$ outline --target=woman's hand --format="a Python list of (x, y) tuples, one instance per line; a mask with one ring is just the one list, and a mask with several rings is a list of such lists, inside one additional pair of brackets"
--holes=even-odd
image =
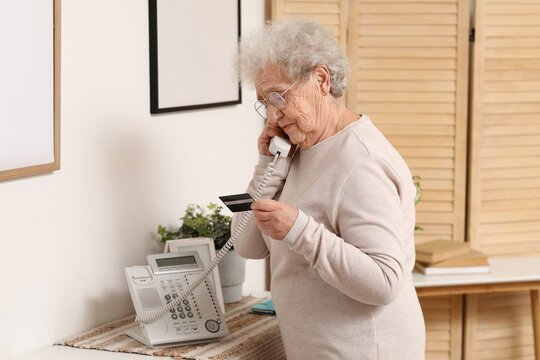
[(267, 199), (264, 199), (253, 202), (251, 205), (254, 217), (257, 222), (258, 227), (263, 234), (267, 235), (276, 240), (282, 240), (287, 234), (294, 224), (298, 215), (298, 209), (291, 206), (285, 203)]
[(280, 127), (276, 125), (269, 121), (267, 121), (263, 129), (263, 130), (258, 139), (258, 149), (260, 154), (269, 156), (273, 156), (269, 150), (269, 146), (271, 139), (276, 136), (280, 136), (288, 139), (287, 135), (283, 131)]

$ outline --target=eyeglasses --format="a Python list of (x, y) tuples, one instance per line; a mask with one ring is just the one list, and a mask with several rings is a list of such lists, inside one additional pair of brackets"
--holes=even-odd
[(285, 90), (282, 93), (272, 92), (269, 93), (267, 98), (255, 102), (254, 107), (258, 114), (265, 119), (268, 119), (268, 104), (269, 104), (280, 110), (286, 110), (287, 104), (283, 96), (286, 92), (290, 90), (293, 86), (297, 84), (299, 80), (297, 80)]

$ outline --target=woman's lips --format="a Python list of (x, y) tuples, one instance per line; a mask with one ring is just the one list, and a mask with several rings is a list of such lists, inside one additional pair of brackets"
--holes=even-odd
[(293, 124), (288, 124), (283, 126), (282, 125), (282, 130), (286, 132)]

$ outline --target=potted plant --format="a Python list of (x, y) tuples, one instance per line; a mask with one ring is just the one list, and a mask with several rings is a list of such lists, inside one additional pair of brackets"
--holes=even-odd
[[(203, 237), (214, 239), (214, 244), (217, 251), (221, 249), (229, 239), (231, 235), (231, 225), (232, 217), (221, 214), (222, 207), (210, 202), (205, 209), (198, 205), (191, 204), (186, 208), (184, 216), (180, 218), (181, 224), (177, 230), (173, 231), (161, 225), (158, 226), (157, 232), (161, 237), (163, 243), (170, 240)], [(232, 248), (223, 258), (218, 266), (223, 298), (225, 304), (238, 301), (242, 298), (242, 287), (245, 277), (245, 259), (241, 257)]]

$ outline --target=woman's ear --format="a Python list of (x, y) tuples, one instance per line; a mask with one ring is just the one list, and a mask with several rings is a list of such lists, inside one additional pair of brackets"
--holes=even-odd
[(329, 93), (330, 89), (330, 76), (328, 68), (324, 65), (321, 65), (316, 67), (313, 73), (317, 82), (318, 82), (319, 88), (321, 92), (323, 95), (327, 95)]

